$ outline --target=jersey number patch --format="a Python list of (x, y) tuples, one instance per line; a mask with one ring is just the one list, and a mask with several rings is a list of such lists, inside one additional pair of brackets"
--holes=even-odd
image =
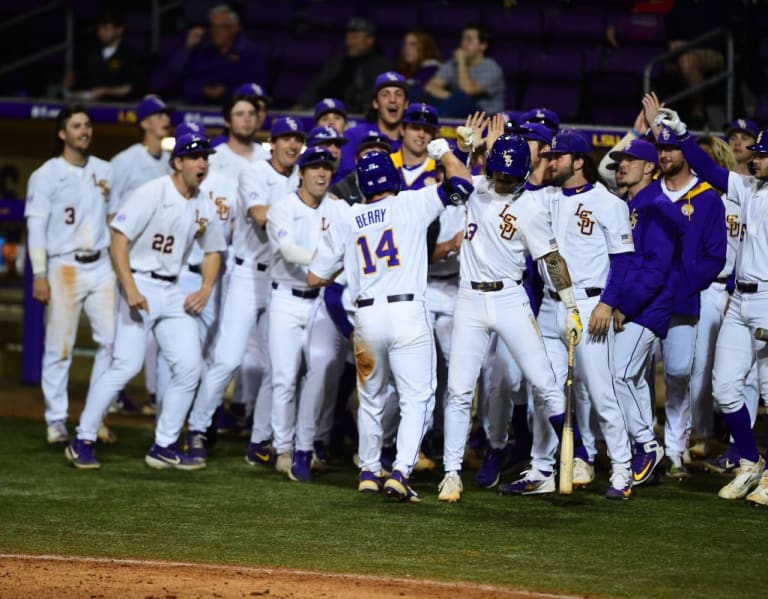
[(155, 234), (153, 238), (152, 246), (151, 246), (153, 250), (163, 253), (168, 254), (172, 253), (173, 250), (174, 238), (172, 235), (165, 236), (161, 234)]
[[(396, 246), (392, 229), (387, 229), (383, 231), (374, 251), (376, 262), (379, 259), (386, 259), (386, 264), (387, 268), (400, 267), (399, 254), (399, 250)], [(363, 274), (369, 275), (377, 271), (377, 267), (370, 250), (369, 244), (366, 236), (359, 236), (356, 241), (361, 251), (363, 260)]]
[(71, 225), (75, 223), (75, 207), (67, 207), (64, 209), (65, 215), (65, 219), (64, 224)]

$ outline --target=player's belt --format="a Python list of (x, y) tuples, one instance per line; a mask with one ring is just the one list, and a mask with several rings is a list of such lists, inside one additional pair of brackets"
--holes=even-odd
[[(385, 297), (388, 303), (392, 303), (413, 301), (415, 297), (415, 294), (399, 294), (395, 295), (390, 295)], [(371, 306), (375, 303), (375, 298), (365, 298), (357, 301), (356, 305), (359, 308)]]
[[(583, 289), (574, 289), (574, 293), (577, 299), (582, 299), (594, 297), (598, 296), (604, 291), (600, 288), (585, 288)], [(556, 301), (561, 301), (560, 297), (558, 293), (548, 288), (548, 295)], [(584, 297), (579, 297), (583, 294)]]
[(202, 269), (201, 264), (189, 264), (188, 267), (189, 271), (196, 274), (202, 274)]
[(142, 274), (148, 276), (153, 279), (160, 280), (167, 282), (176, 283), (178, 276), (163, 275), (150, 270), (150, 272), (138, 271), (134, 269), (130, 269), (132, 273), (137, 273)]
[(717, 278), (714, 282), (722, 284), (726, 284), (728, 281), (728, 277), (719, 277), (721, 278)]
[(438, 280), (440, 281), (445, 280), (449, 280), (457, 278), (459, 275), (458, 271), (457, 273), (449, 274), (438, 275), (430, 274), (429, 277), (430, 280)]
[[(303, 290), (301, 289), (291, 288), (291, 294), (295, 297), (306, 299), (314, 299), (318, 297), (320, 293), (320, 289), (319, 288)], [(275, 282), (272, 282), (272, 289), (278, 289), (279, 284)]]
[(755, 293), (759, 291), (759, 283), (743, 282), (738, 281), (736, 285), (737, 290), (743, 293)]
[[(268, 265), (263, 263), (257, 263), (257, 270), (260, 271), (264, 272), (268, 269)], [(245, 259), (240, 258), (235, 256), (234, 261), (236, 265), (242, 265), (245, 263)]]
[[(493, 292), (502, 290), (504, 287), (504, 282), (500, 281), (484, 282), (470, 281), (471, 289), (486, 292)], [(515, 282), (519, 285), (520, 281)]]
[(88, 263), (92, 263), (98, 260), (101, 256), (101, 251), (96, 251), (95, 253), (89, 254), (75, 254), (74, 258), (78, 263), (82, 263), (84, 264)]

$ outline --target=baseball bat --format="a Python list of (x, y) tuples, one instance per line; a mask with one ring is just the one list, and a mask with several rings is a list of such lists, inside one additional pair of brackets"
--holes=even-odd
[(565, 388), (565, 414), (564, 423), (560, 448), (560, 467), (559, 490), (559, 494), (571, 494), (573, 490), (573, 471), (574, 449), (573, 422), (573, 383), (575, 340), (573, 335), (570, 335), (568, 341), (568, 366), (566, 383)]
[(768, 341), (768, 330), (762, 328), (758, 328), (755, 330), (754, 337), (757, 340), (765, 341)]

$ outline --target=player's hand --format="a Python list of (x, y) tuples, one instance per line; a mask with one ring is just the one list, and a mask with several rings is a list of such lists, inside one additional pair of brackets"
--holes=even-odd
[(671, 130), (678, 136), (683, 136), (687, 134), (687, 129), (686, 124), (682, 122), (677, 112), (668, 108), (660, 108), (659, 113), (656, 118), (656, 123), (667, 127)]
[(465, 152), (471, 152), (474, 146), (474, 132), (471, 127), (461, 125), (456, 128), (457, 146), (458, 144), (459, 149)]
[(198, 45), (202, 40), (205, 34), (205, 29), (201, 26), (196, 26), (189, 29), (186, 36), (185, 44), (187, 49), (190, 49)]
[(646, 134), (649, 128), (649, 124), (646, 120), (645, 110), (643, 107), (638, 114), (633, 125), (633, 129), (642, 135)]
[(574, 340), (574, 345), (576, 345), (580, 342), (583, 328), (578, 309), (573, 310), (569, 310), (566, 317), (565, 330), (566, 328), (566, 335)]
[(456, 252), (460, 251), (461, 244), (465, 234), (464, 231), (460, 231), (450, 240), (451, 246), (451, 251)]
[(612, 307), (600, 301), (592, 311), (588, 326), (588, 331), (591, 336), (598, 337), (602, 337), (606, 335), (610, 327), (613, 312)]
[(439, 162), (443, 156), (451, 151), (450, 147), (447, 140), (443, 138), (436, 138), (429, 142), (427, 149), (428, 156), (437, 162)]
[(198, 291), (192, 293), (185, 298), (184, 308), (189, 314), (197, 315), (201, 314), (205, 307), (209, 298), (212, 289), (203, 285)]
[(656, 122), (656, 118), (660, 109), (665, 105), (660, 102), (654, 91), (644, 95), (642, 100), (644, 117), (645, 121), (653, 130), (654, 134), (657, 134), (660, 127)]
[(627, 317), (618, 309), (613, 309), (613, 323), (615, 332), (620, 332), (624, 330), (624, 324)]
[(484, 111), (476, 111), (475, 113), (467, 116), (464, 127), (471, 129), (472, 133), (473, 150), (479, 148), (485, 141), (483, 137), (483, 131), (489, 124), (489, 119)]
[(129, 306), (133, 310), (143, 310), (148, 313), (150, 312), (148, 302), (146, 298), (135, 289), (130, 292), (126, 291), (126, 300)]
[(34, 278), (32, 293), (34, 299), (44, 304), (48, 303), (50, 299), (50, 286), (47, 277), (41, 277), (43, 276)]

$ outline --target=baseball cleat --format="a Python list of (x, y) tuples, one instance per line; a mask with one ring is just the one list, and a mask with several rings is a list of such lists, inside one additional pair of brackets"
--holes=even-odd
[(328, 470), (329, 451), (325, 443), (321, 441), (315, 441), (313, 444), (313, 452), (311, 464), (311, 469), (316, 471), (323, 472)]
[(512, 446), (508, 445), (499, 449), (490, 447), (487, 451), (482, 464), (475, 477), (475, 481), (478, 486), (485, 488), (491, 488), (497, 485), (499, 481), (501, 471), (512, 456), (513, 450)]
[(288, 472), (288, 476), (291, 480), (299, 482), (311, 482), (311, 464), (313, 452), (311, 451), (296, 451), (293, 455), (292, 463)]
[(293, 460), (293, 456), (292, 451), (287, 451), (277, 455), (277, 458), (275, 463), (275, 467), (277, 471), (285, 474), (289, 474)]
[(199, 470), (206, 468), (206, 462), (191, 458), (186, 454), (180, 451), (175, 443), (166, 447), (162, 447), (154, 443), (145, 457), (145, 463), (149, 466), (156, 469)]
[(723, 474), (732, 472), (739, 466), (739, 458), (738, 451), (734, 446), (730, 446), (724, 453), (714, 458), (709, 459), (704, 462), (704, 468), (712, 472)]
[(378, 474), (368, 470), (364, 470), (360, 472), (359, 478), (358, 491), (366, 494), (377, 493), (383, 488), (384, 482), (384, 472), (380, 470)]
[(451, 471), (446, 473), (438, 488), (439, 493), (438, 498), (441, 501), (452, 503), (460, 500), (463, 489), (463, 485), (460, 477), (458, 471)]
[(66, 445), (69, 441), (69, 437), (65, 420), (63, 420), (53, 422), (47, 426), (46, 436), (48, 445)]
[(573, 478), (572, 482), (574, 487), (583, 487), (588, 485), (595, 480), (595, 472), (594, 465), (578, 457), (573, 459)]
[(186, 443), (187, 455), (192, 459), (206, 461), (208, 456), (206, 446), (206, 438), (205, 433), (198, 431), (188, 431), (186, 437)]
[(617, 471), (612, 474), (609, 485), (605, 495), (607, 499), (618, 500), (627, 500), (630, 498), (632, 490), (632, 482), (630, 472), (629, 470), (625, 471)]
[(683, 457), (675, 456), (670, 458), (665, 472), (665, 476), (676, 480), (685, 480), (690, 478), (691, 474), (689, 470), (686, 466)]
[(688, 449), (689, 454), (692, 459), (702, 460), (706, 458), (709, 453), (710, 449), (710, 442), (707, 438), (703, 440), (700, 440), (691, 445)]
[(739, 466), (736, 472), (735, 478), (729, 483), (720, 489), (718, 496), (724, 499), (732, 500), (745, 498), (751, 491), (761, 483), (765, 468), (765, 462), (763, 458), (759, 457), (757, 462), (753, 462), (742, 458), (739, 461)]
[(419, 471), (434, 470), (436, 467), (436, 462), (430, 458), (421, 450), (418, 455), (417, 460), (413, 468), (414, 471)]
[(146, 402), (142, 405), (141, 410), (141, 414), (149, 416), (155, 416), (157, 409), (157, 404), (156, 395), (153, 393), (148, 395), (148, 397)]
[(117, 442), (117, 436), (106, 424), (102, 422), (97, 432), (97, 440), (102, 443), (107, 444), (113, 444)]
[(385, 483), (383, 488), (389, 496), (401, 502), (412, 502), (416, 503), (421, 501), (420, 496), (411, 488), (407, 477), (398, 470), (394, 470), (390, 478)]
[(226, 435), (227, 434), (239, 434), (240, 430), (240, 425), (236, 417), (227, 409), (223, 406), (219, 406), (214, 416), (214, 425), (218, 434)]
[(556, 489), (555, 480), (555, 475), (551, 472), (542, 472), (535, 468), (530, 469), (522, 472), (522, 477), (516, 481), (499, 486), (499, 493), (503, 495), (508, 495), (513, 494), (524, 495), (543, 494), (554, 493)]
[(65, 456), (70, 463), (76, 468), (81, 469), (99, 469), (100, 465), (95, 456), (95, 442), (91, 441), (74, 438), (65, 449)]
[(268, 466), (274, 465), (276, 461), (276, 457), (274, 449), (268, 442), (263, 442), (255, 443), (251, 442), (249, 444), (245, 458), (246, 463), (253, 466), (257, 465)]
[(388, 476), (392, 473), (393, 469), (393, 465), (396, 458), (397, 451), (395, 446), (385, 446), (381, 448), (380, 461), (381, 466), (384, 471)]
[(758, 487), (748, 495), (746, 496), (746, 500), (752, 503), (768, 506), (768, 471), (764, 471), (760, 480)]
[(119, 392), (117, 397), (109, 407), (109, 413), (136, 414), (141, 412), (141, 408), (132, 402), (128, 397), (124, 390)]
[(652, 476), (654, 471), (659, 464), (664, 455), (664, 451), (656, 439), (643, 444), (639, 443), (635, 444), (635, 454), (632, 461), (632, 479), (633, 485), (639, 485), (648, 481)]

